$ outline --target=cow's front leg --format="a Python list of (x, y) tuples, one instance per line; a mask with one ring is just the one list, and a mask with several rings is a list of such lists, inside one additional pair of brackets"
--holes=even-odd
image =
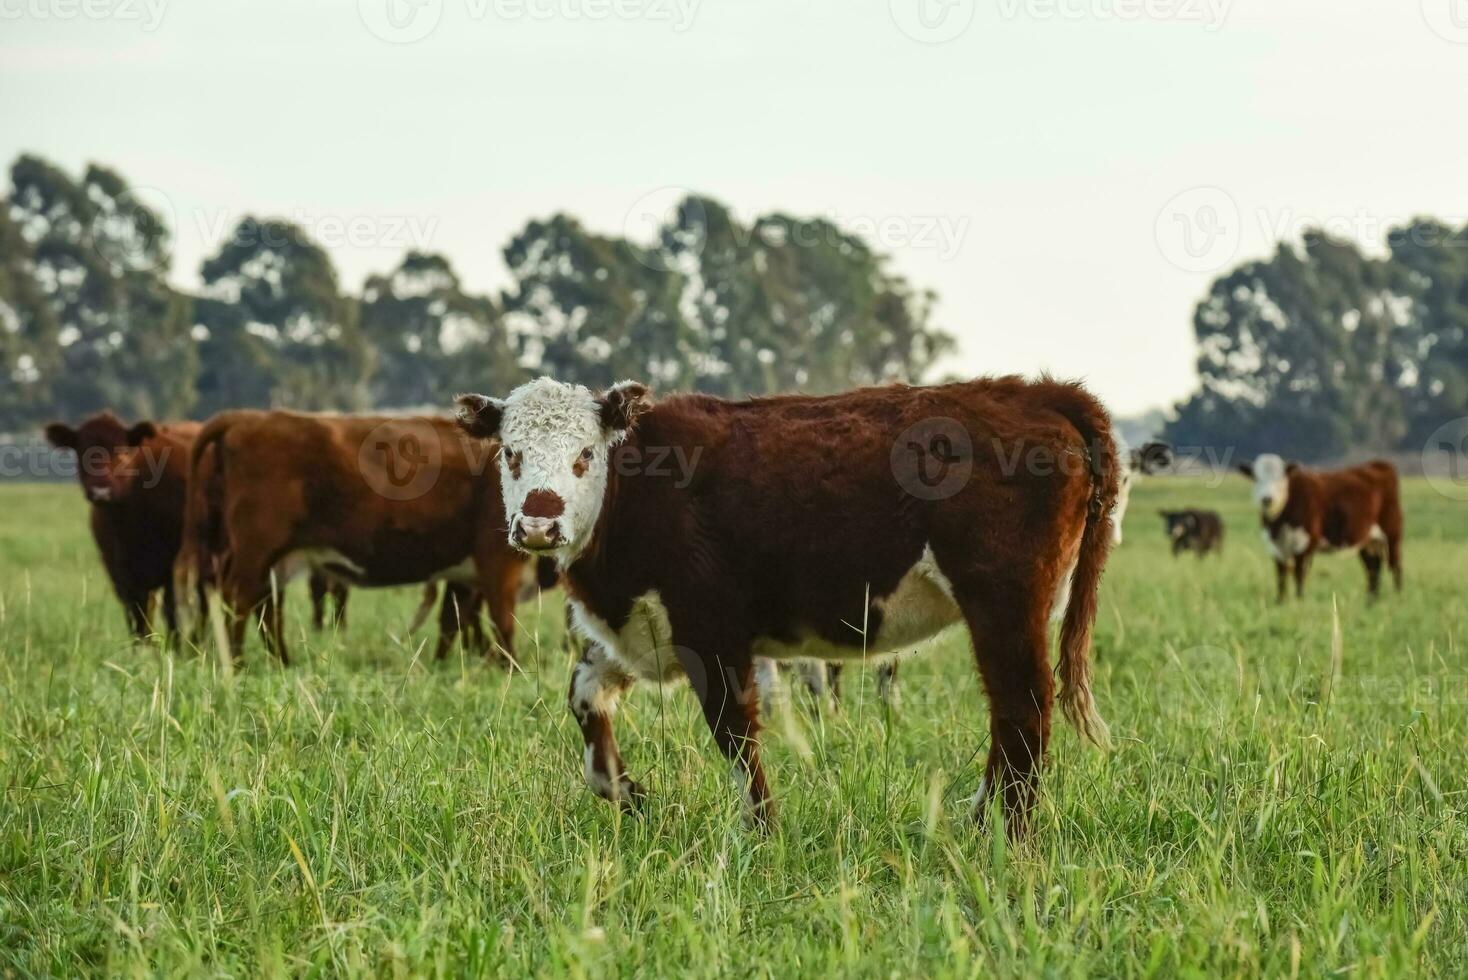
[(755, 673), (753, 660), (747, 651), (724, 655), (699, 652), (692, 648), (679, 646), (680, 661), (701, 704), (706, 719), (718, 748), (733, 765), (751, 817), (758, 826), (765, 827), (774, 819), (774, 807), (760, 762), (758, 747), (758, 686), (754, 682)]
[(624, 806), (639, 804), (646, 795), (645, 789), (626, 775), (611, 723), (619, 699), (635, 679), (622, 669), (599, 644), (590, 643), (573, 671), (568, 698), (570, 707), (580, 726), (584, 741), (584, 772), (588, 785), (600, 797)]
[(1277, 575), (1277, 603), (1284, 603), (1287, 596), (1287, 585), (1289, 569), (1289, 564), (1287, 561), (1276, 559), (1275, 563)]
[(1308, 552), (1296, 556), (1294, 563), (1294, 575), (1296, 598), (1302, 600), (1305, 580), (1309, 569), (1312, 555)]

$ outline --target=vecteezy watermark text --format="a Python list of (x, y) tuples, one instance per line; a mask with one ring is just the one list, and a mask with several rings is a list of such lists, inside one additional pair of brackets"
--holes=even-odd
[(26, 19), (49, 21), (106, 20), (138, 24), (144, 32), (153, 32), (159, 27), (167, 10), (168, 0), (0, 0), (0, 21), (16, 21)]
[(492, 19), (498, 22), (602, 22), (612, 20), (635, 21), (669, 25), (675, 33), (685, 32), (693, 26), (701, 0), (450, 0), (358, 0), (358, 15), (368, 31), (381, 40), (395, 44), (415, 43), (433, 34), (449, 8), (452, 17), (478, 22)]

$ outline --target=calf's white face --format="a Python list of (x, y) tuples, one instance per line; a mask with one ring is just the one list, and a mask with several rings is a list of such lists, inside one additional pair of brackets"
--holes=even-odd
[(469, 434), (501, 441), (498, 463), (511, 545), (534, 554), (553, 555), (565, 565), (582, 552), (592, 537), (603, 504), (608, 478), (610, 452), (623, 438), (636, 416), (651, 406), (644, 385), (623, 381), (599, 396), (583, 386), (562, 383), (544, 377), (518, 387), (504, 400), (477, 395), (459, 397), (459, 423)]
[(1282, 512), (1288, 499), (1288, 482), (1289, 472), (1293, 464), (1287, 465), (1281, 457), (1275, 454), (1260, 454), (1253, 464), (1242, 468), (1246, 475), (1252, 476), (1254, 480), (1253, 498), (1264, 516), (1272, 520)]

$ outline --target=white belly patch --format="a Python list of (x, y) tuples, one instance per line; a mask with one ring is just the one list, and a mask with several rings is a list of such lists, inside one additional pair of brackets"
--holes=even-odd
[(1366, 536), (1360, 541), (1340, 546), (1325, 544), (1324, 550), (1334, 552), (1354, 553), (1363, 550), (1370, 555), (1385, 550), (1386, 537), (1379, 525), (1373, 524)]
[(862, 637), (869, 624), (861, 623), (847, 624), (852, 630), (850, 644), (833, 643), (809, 633), (792, 644), (763, 637), (755, 641), (753, 651), (756, 656), (780, 660), (802, 659), (837, 660), (881, 659), (904, 652), (930, 639), (960, 620), (961, 613), (953, 597), (952, 585), (938, 568), (931, 547), (926, 547), (918, 561), (906, 572), (891, 594), (872, 599), (872, 605), (881, 612), (881, 622), (874, 635)]
[(666, 610), (657, 591), (649, 591), (636, 599), (626, 622), (620, 630), (615, 630), (604, 620), (590, 611), (576, 599), (568, 599), (573, 612), (573, 624), (586, 638), (601, 645), (628, 672), (641, 679), (665, 682), (681, 676), (683, 672), (672, 637), (672, 631)]
[(1283, 524), (1271, 539), (1267, 529), (1264, 533), (1265, 540), (1275, 558), (1280, 561), (1289, 561), (1308, 550), (1310, 542), (1309, 533), (1303, 528)]

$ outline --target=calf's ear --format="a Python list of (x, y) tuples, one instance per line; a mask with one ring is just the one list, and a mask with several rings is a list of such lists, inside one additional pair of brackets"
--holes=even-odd
[(1292, 460), (1287, 463), (1285, 467), (1285, 472), (1287, 476), (1293, 475), (1302, 469), (1301, 464)]
[(145, 441), (157, 435), (157, 429), (151, 421), (141, 421), (132, 426), (127, 433), (127, 441), (130, 446), (139, 446)]
[(1254, 472), (1252, 464), (1248, 463), (1243, 463), (1238, 465), (1238, 471), (1250, 479), (1254, 478)]
[(648, 387), (635, 381), (622, 381), (612, 386), (598, 398), (601, 422), (605, 429), (613, 431), (626, 430), (634, 424), (637, 418), (653, 407)]
[(476, 394), (461, 394), (456, 399), (457, 410), (456, 421), (462, 430), (471, 435), (484, 439), (495, 438), (498, 434), (505, 404), (503, 400)]
[(76, 431), (67, 425), (60, 423), (53, 423), (46, 426), (45, 435), (48, 441), (54, 446), (58, 448), (75, 450), (78, 444)]

